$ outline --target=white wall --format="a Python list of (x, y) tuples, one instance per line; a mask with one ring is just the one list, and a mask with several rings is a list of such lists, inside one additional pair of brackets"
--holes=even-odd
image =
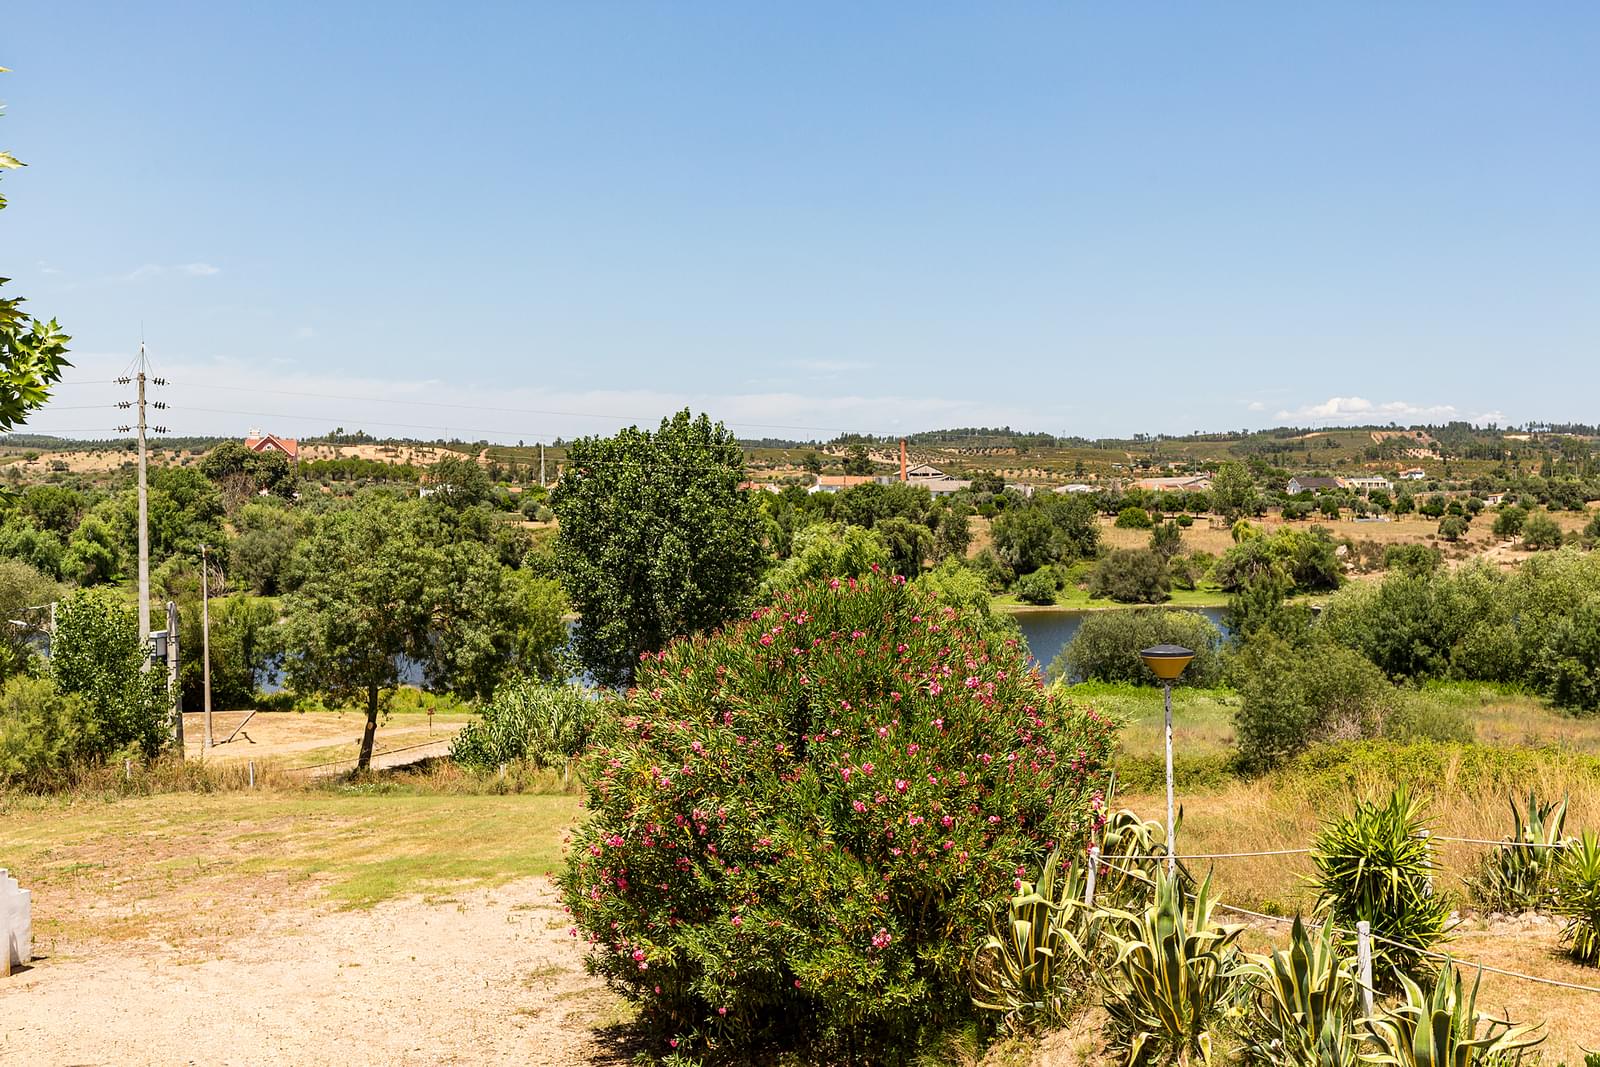
[(31, 891), (20, 888), (17, 881), (0, 868), (0, 951), (6, 954), (9, 966), (0, 966), (0, 973), (30, 963), (32, 956), (31, 909)]

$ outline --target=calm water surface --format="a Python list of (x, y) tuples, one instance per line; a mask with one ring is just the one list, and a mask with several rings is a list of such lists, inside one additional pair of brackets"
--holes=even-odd
[[(1035, 663), (1043, 670), (1047, 669), (1074, 635), (1085, 617), (1100, 613), (1094, 610), (1072, 609), (1044, 609), (1018, 612), (1013, 615), (1022, 630)], [(1180, 608), (1173, 610), (1190, 610), (1202, 615), (1218, 626), (1225, 636), (1229, 633), (1222, 620), (1224, 609), (1218, 607)], [(1131, 609), (1105, 609), (1106, 610), (1137, 610)]]

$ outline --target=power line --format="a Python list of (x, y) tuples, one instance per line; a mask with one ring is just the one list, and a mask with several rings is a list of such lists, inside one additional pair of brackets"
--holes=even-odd
[[(620, 421), (640, 421), (639, 417), (611, 413), (571, 411), (468, 404), (437, 401), (401, 399), (270, 389), (258, 389), (253, 387), (195, 383), (179, 383), (188, 388), (223, 390), (307, 398), (441, 408), (544, 416), (590, 418)], [(780, 429), (844, 434), (855, 432), (843, 428), (721, 420), (726, 425), (770, 429)], [(387, 425), (410, 425), (402, 423), (390, 423)]]

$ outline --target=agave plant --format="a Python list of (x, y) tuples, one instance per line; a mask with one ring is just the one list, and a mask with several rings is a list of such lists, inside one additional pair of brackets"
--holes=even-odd
[(1591, 964), (1600, 963), (1600, 837), (1587, 830), (1581, 838), (1562, 851), (1555, 870), (1554, 910), (1567, 920), (1561, 936), (1571, 947), (1572, 954), (1580, 961)]
[[(1453, 964), (1446, 961), (1438, 971), (1431, 991), (1426, 993), (1409, 976), (1401, 975), (1404, 999), (1379, 1018), (1366, 1023), (1373, 1050), (1362, 1055), (1364, 1062), (1409, 1067), (1468, 1067), (1491, 1064), (1501, 1067), (1521, 1062), (1523, 1052), (1545, 1040), (1537, 1025), (1514, 1025), (1507, 1021), (1481, 1018), (1475, 1010), (1480, 974), (1469, 995), (1463, 996), (1463, 981)], [(1488, 1023), (1480, 1035), (1480, 1023)]]
[[(1101, 832), (1100, 849), (1101, 865), (1095, 898), (1105, 905), (1130, 910), (1141, 908), (1151, 900), (1159, 873), (1165, 870), (1167, 851), (1164, 826), (1161, 822), (1144, 819), (1130, 809), (1120, 809), (1108, 814)], [(1176, 866), (1182, 888), (1192, 892), (1194, 879), (1181, 860)], [(1181, 826), (1181, 809), (1174, 832)]]
[(1087, 973), (1100, 938), (1103, 914), (1083, 902), (1088, 864), (1070, 862), (1062, 872), (1059, 848), (1047, 858), (1037, 883), (1023, 882), (1002, 913), (998, 907), (990, 915), (990, 933), (973, 958), (974, 1003), (978, 1008), (1001, 1013), (1006, 1027), (1021, 1031), (1037, 1022), (1062, 1022), (1074, 994), (1087, 986)]
[(1156, 876), (1153, 901), (1139, 914), (1107, 908), (1112, 923), (1107, 933), (1117, 953), (1107, 970), (1105, 1006), (1116, 1045), (1125, 1051), (1129, 1065), (1143, 1062), (1146, 1056), (1159, 1056), (1182, 1065), (1211, 1062), (1216, 1034), (1224, 1023), (1226, 1001), (1237, 962), (1236, 941), (1244, 927), (1214, 922), (1209, 876), (1189, 899), (1179, 879), (1162, 872)]
[(1509, 798), (1513, 819), (1513, 832), (1506, 842), (1485, 856), (1476, 874), (1467, 880), (1469, 891), (1486, 908), (1505, 911), (1533, 910), (1551, 903), (1552, 874), (1566, 839), (1562, 837), (1568, 801), (1541, 803), (1530, 789), (1525, 816), (1514, 796)]
[[(1422, 804), (1400, 788), (1384, 802), (1358, 801), (1350, 815), (1330, 820), (1316, 838), (1311, 856), (1317, 871), (1313, 883), (1318, 892), (1316, 912), (1344, 930), (1353, 930), (1359, 921), (1369, 922), (1375, 938), (1373, 950), (1374, 982), (1391, 989), (1400, 975), (1423, 973), (1427, 967), (1425, 951), (1447, 938), (1450, 910), (1448, 902), (1433, 892), (1434, 863), (1426, 838)], [(1353, 952), (1354, 936), (1345, 934), (1346, 952)]]
[(1253, 1061), (1279, 1067), (1352, 1067), (1356, 1062), (1356, 1042), (1353, 1029), (1357, 998), (1357, 981), (1348, 959), (1341, 959), (1332, 927), (1326, 924), (1316, 936), (1309, 934), (1299, 916), (1292, 926), (1290, 948), (1261, 955), (1249, 955), (1248, 962), (1235, 973), (1249, 980), (1254, 1014), (1247, 1029), (1246, 1053)]

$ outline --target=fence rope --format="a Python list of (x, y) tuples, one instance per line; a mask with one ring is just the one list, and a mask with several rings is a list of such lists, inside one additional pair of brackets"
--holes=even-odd
[(1557, 842), (1553, 843), (1513, 841), (1508, 839), (1494, 840), (1434, 835), (1430, 840), (1439, 841), (1484, 845), (1506, 847), (1529, 848), (1561, 849), (1566, 847), (1565, 842)]
[[(1442, 962), (1448, 962), (1460, 967), (1484, 971), (1539, 984), (1578, 991), (1600, 994), (1600, 986), (1593, 986), (1530, 975), (1486, 964), (1482, 962), (1422, 948), (1369, 932), (1368, 937), (1373, 941), (1382, 943)], [(1212, 905), (1220, 909), (1249, 916), (1256, 919), (1292, 926), (1295, 918), (1266, 914), (1216, 900)], [(1102, 865), (1125, 874), (1136, 874), (1132, 870), (1101, 859)], [(1356, 931), (1338, 926), (1332, 926), (1335, 933), (1351, 937), (1359, 936)], [(1318, 929), (1326, 924), (1305, 920), (1301, 919), (1309, 928)]]
[[(1180, 861), (1189, 860), (1244, 858), (1306, 854), (1313, 851), (1309, 848), (1289, 849), (1243, 852), (1197, 854), (1187, 854), (1179, 853), (1172, 857)], [(1127, 860), (1165, 860), (1169, 857), (1164, 854), (1122, 854), (1119, 858)]]
[[(359, 761), (359, 755), (347, 757), (316, 764), (290, 768), (282, 768), (287, 773), (296, 773), (333, 766), (343, 763)], [(372, 753), (373, 760), (380, 757), (433, 746), (445, 742), (438, 740)]]

